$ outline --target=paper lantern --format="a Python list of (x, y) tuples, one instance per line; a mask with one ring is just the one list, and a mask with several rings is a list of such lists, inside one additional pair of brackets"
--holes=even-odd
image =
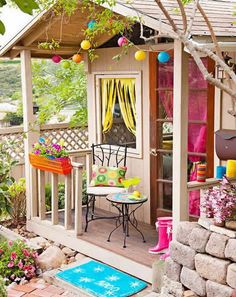
[(70, 68), (70, 62), (66, 60), (63, 60), (62, 63), (62, 67), (66, 69)]
[(89, 50), (91, 48), (91, 44), (89, 40), (83, 40), (81, 43), (81, 48), (84, 50)]
[(126, 37), (123, 36), (118, 39), (118, 43), (119, 47), (122, 47), (128, 44), (128, 41)]
[(170, 56), (168, 52), (163, 52), (165, 51), (161, 52), (157, 55), (159, 56), (157, 57), (159, 62), (162, 63), (166, 63), (170, 60)]
[(89, 21), (87, 26), (90, 30), (94, 30), (95, 29), (97, 24), (95, 20), (90, 20), (92, 21)]
[(135, 58), (138, 62), (139, 61), (145, 60), (146, 56), (146, 52), (142, 50), (138, 50), (135, 54)]
[(52, 61), (55, 63), (61, 63), (59, 62), (63, 59), (58, 55), (55, 55), (52, 57)]
[(74, 54), (72, 58), (73, 62), (78, 63), (80, 63), (82, 60), (82, 56), (79, 54)]

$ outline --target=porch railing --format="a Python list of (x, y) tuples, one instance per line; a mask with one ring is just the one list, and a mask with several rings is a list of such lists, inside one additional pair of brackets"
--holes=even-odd
[[(40, 135), (44, 137), (49, 138), (54, 142), (58, 142), (61, 138), (65, 141), (65, 145), (66, 149), (70, 152), (75, 152), (81, 150), (88, 149), (88, 130), (87, 126), (82, 126), (70, 127), (68, 123), (60, 123), (58, 124), (52, 124), (42, 125), (40, 128)], [(4, 140), (9, 140), (14, 142), (14, 146), (11, 147), (9, 151), (12, 157), (20, 162), (21, 164), (24, 163), (24, 138), (23, 127), (19, 126), (18, 127), (14, 127), (0, 128), (0, 142)]]
[[(81, 163), (72, 160), (73, 171), (67, 175), (60, 175), (56, 173), (47, 173), (42, 170), (31, 168), (32, 174), (36, 174), (37, 178), (36, 188), (37, 187), (35, 196), (31, 197), (31, 219), (47, 220), (51, 222), (52, 225), (62, 225), (65, 230), (74, 230), (75, 237), (82, 234), (82, 203), (83, 189), (82, 185), (84, 172), (86, 169), (86, 174), (88, 181), (90, 178), (91, 156), (91, 150), (82, 150), (73, 154), (72, 158), (76, 160), (81, 160), (83, 157), (85, 162)], [(51, 211), (46, 211), (46, 197), (45, 193), (46, 179), (46, 174), (50, 176), (51, 182)], [(59, 209), (58, 204), (58, 183), (63, 180), (65, 184), (64, 207), (63, 209)], [(74, 221), (72, 219), (74, 215)]]

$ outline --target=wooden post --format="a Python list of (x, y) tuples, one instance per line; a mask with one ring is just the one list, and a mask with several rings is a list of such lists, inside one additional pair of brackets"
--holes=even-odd
[(43, 220), (46, 218), (45, 212), (46, 214), (46, 209), (45, 192), (45, 171), (41, 170), (38, 170), (38, 185), (39, 185), (38, 189), (38, 193), (39, 209), (39, 217), (42, 221)]
[(29, 154), (32, 148), (33, 143), (37, 141), (39, 134), (37, 130), (31, 128), (34, 126), (35, 118), (33, 114), (33, 107), (32, 84), (31, 57), (31, 54), (29, 50), (22, 50), (21, 53), (21, 68), (22, 90), (23, 111), (24, 123), (24, 132), (27, 136), (24, 141), (25, 165), (26, 190), (27, 208), (27, 221), (32, 217), (37, 216), (37, 183), (36, 170), (32, 168), (29, 162)]
[(177, 226), (180, 221), (187, 220), (189, 219), (188, 207), (187, 176), (187, 150), (188, 128), (188, 54), (184, 52), (182, 43), (178, 40), (174, 40), (174, 91), (173, 128), (173, 231), (175, 236)]
[(52, 224), (54, 225), (58, 224), (59, 220), (58, 215), (58, 174), (56, 173), (52, 173), (52, 199), (51, 203), (52, 215)]
[(72, 210), (71, 203), (71, 180), (72, 182), (71, 174), (69, 174), (65, 176), (65, 229), (71, 229), (72, 225), (72, 213), (71, 208)]
[(80, 164), (77, 166), (73, 164), (73, 165), (75, 172), (75, 235), (77, 236), (82, 234), (83, 233), (82, 230), (82, 174), (83, 166)]

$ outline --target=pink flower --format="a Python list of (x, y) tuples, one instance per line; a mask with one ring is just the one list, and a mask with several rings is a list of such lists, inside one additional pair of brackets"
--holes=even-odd
[(22, 269), (23, 267), (24, 266), (22, 261), (20, 260), (18, 264), (19, 269)]
[(7, 266), (9, 268), (15, 267), (14, 266), (14, 262), (12, 261), (10, 261)]
[(26, 249), (23, 249), (22, 251), (25, 257), (29, 257), (30, 256), (30, 252)]
[(8, 243), (10, 247), (11, 246), (13, 245), (13, 241), (11, 240), (10, 239)]
[(4, 251), (1, 249), (0, 250), (0, 254), (3, 254)]
[(38, 257), (38, 253), (36, 252), (32, 252), (32, 257), (36, 259)]
[(10, 257), (12, 261), (13, 260), (16, 259), (17, 255), (16, 252), (12, 252)]

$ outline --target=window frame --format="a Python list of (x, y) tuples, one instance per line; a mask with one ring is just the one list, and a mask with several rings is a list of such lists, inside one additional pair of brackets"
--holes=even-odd
[[(102, 143), (102, 130), (101, 107), (101, 87), (100, 80), (103, 78), (112, 78), (110, 79), (119, 78), (135, 78), (136, 102), (137, 115), (136, 124), (136, 148), (129, 148), (128, 146), (127, 153), (128, 156), (138, 158), (142, 158), (142, 96), (142, 75), (141, 71), (137, 71), (133, 72), (132, 71), (124, 72), (118, 72), (110, 71), (108, 72), (99, 73), (94, 73), (95, 80), (96, 84), (95, 97), (96, 120), (95, 124), (96, 128), (96, 143), (98, 144)], [(114, 145), (112, 148), (115, 149), (118, 147)]]

